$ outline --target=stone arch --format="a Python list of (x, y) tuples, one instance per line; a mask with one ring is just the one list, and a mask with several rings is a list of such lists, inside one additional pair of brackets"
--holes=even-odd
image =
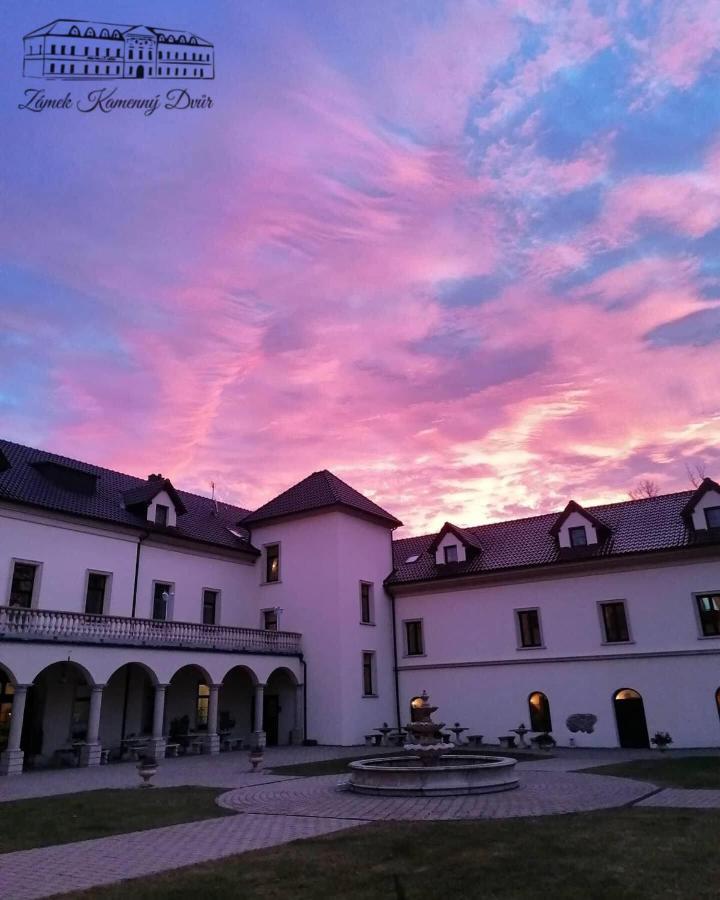
[(0, 662), (0, 677), (4, 674), (9, 682), (15, 687), (18, 683), (17, 679), (12, 670), (4, 663)]
[(613, 704), (620, 747), (628, 748), (646, 748), (650, 746), (642, 694), (634, 688), (621, 688), (613, 693)]
[(213, 680), (206, 669), (197, 663), (188, 663), (177, 668), (169, 680), (166, 694), (165, 707), (166, 731), (172, 741), (180, 735), (195, 731), (204, 731), (207, 727), (207, 720), (209, 704), (209, 687)]
[(115, 668), (106, 680), (103, 696), (100, 724), (100, 743), (115, 755), (122, 756), (123, 742), (128, 737), (151, 734), (155, 695), (155, 688), (159, 680), (154, 670), (148, 664), (135, 660), (129, 660)]
[(269, 746), (290, 744), (294, 742), (294, 733), (299, 729), (298, 714), (299, 686), (297, 678), (291, 670), (283, 665), (274, 669), (267, 679), (264, 691), (263, 728), (266, 734), (266, 741)]
[(272, 671), (268, 677), (268, 683), (276, 674), (280, 675), (284, 675), (288, 677), (294, 687), (298, 687), (299, 682), (296, 676), (288, 667), (284, 666), (279, 666)]
[(56, 666), (72, 668), (79, 670), (90, 687), (94, 686), (97, 682), (85, 665), (73, 659), (58, 659), (45, 664), (42, 668), (37, 671), (32, 679), (33, 684), (41, 676), (45, 674), (48, 670)]

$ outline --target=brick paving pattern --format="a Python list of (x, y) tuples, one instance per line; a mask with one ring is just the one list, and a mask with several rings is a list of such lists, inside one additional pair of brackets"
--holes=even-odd
[(640, 802), (639, 806), (708, 809), (720, 809), (720, 790), (704, 789), (690, 789), (666, 788)]
[(529, 772), (519, 769), (520, 786), (514, 790), (468, 797), (423, 798), (377, 797), (354, 794), (339, 787), (343, 780), (340, 776), (323, 776), (288, 780), (284, 782), (237, 789), (221, 796), (218, 802), (224, 807), (247, 813), (332, 817), (367, 821), (390, 820), (440, 820), (540, 816), (611, 808), (635, 802), (656, 789), (647, 783), (620, 778), (560, 772)]

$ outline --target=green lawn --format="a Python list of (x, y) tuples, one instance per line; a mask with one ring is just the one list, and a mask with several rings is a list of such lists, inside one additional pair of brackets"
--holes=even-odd
[(718, 811), (629, 809), (587, 814), (498, 821), (381, 824), (362, 827), (331, 836), (303, 841), (72, 896), (100, 900), (186, 900), (242, 897), (254, 900), (327, 900), (332, 897), (347, 900), (432, 900), (450, 897), (490, 900), (607, 900), (648, 900), (717, 898), (720, 881), (720, 855), (716, 852), (720, 818)]
[[(365, 758), (375, 758), (385, 755), (404, 755), (402, 750), (388, 753), (384, 748), (379, 748), (374, 752), (360, 751), (351, 756), (294, 764), (273, 767), (267, 770), (274, 774), (294, 776), (314, 776), (346, 773), (348, 764), (353, 761)], [(550, 753), (516, 752), (484, 747), (476, 750), (459, 749), (452, 751), (454, 755), (476, 754), (509, 757), (522, 761), (546, 759), (551, 758)]]
[(215, 787), (186, 787), (89, 791), (74, 794), (4, 802), (0, 804), (0, 853), (71, 842), (232, 814), (216, 805), (213, 799), (223, 792)]
[(651, 782), (660, 786), (668, 786), (684, 788), (701, 788), (720, 789), (720, 756), (701, 756), (697, 757), (663, 757), (639, 760), (596, 767), (583, 770), (588, 773), (631, 778)]

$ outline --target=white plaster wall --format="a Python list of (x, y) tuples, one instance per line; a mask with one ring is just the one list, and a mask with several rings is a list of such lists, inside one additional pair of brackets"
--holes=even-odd
[(0, 508), (0, 605), (8, 604), (14, 558), (42, 563), (39, 590), (36, 585), (36, 607), (41, 608), (77, 612), (84, 612), (86, 581), (87, 569), (113, 573), (109, 603), (106, 597), (106, 612), (116, 615), (130, 615), (136, 546), (136, 539), (132, 536), (106, 530), (90, 528), (68, 521)]
[(148, 505), (147, 512), (147, 520), (154, 523), (156, 516), (156, 507), (159, 505), (168, 507), (167, 520), (167, 526), (174, 527), (177, 523), (177, 516), (174, 504), (169, 494), (164, 491), (160, 491)]
[(569, 532), (571, 528), (578, 527), (586, 527), (587, 544), (593, 544), (598, 543), (597, 531), (591, 521), (578, 512), (572, 512), (564, 522), (558, 534), (558, 540), (560, 547), (567, 548), (571, 547)]
[(256, 605), (256, 566), (185, 549), (174, 549), (147, 541), (142, 546), (140, 559), (136, 615), (140, 618), (152, 618), (153, 581), (173, 583), (175, 596), (168, 618), (177, 621), (200, 623), (202, 619), (202, 598), (204, 588), (221, 591), (216, 624), (257, 628)]
[[(560, 746), (567, 746), (572, 736), (579, 747), (615, 747), (619, 745), (612, 698), (619, 688), (635, 688), (643, 697), (649, 736), (658, 731), (669, 731), (674, 740), (673, 747), (717, 747), (720, 743), (720, 722), (714, 693), (720, 685), (720, 667), (716, 656), (626, 659), (519, 665), (503, 665), (402, 672), (400, 676), (402, 713), (409, 718), (409, 700), (426, 688), (434, 705), (439, 707), (435, 719), (450, 724), (459, 721), (470, 729), (469, 734), (483, 734), (486, 742), (497, 743), (499, 737), (522, 722), (529, 728), (528, 696), (535, 691), (543, 691), (549, 700), (554, 737)], [(591, 713), (599, 717), (593, 734), (570, 734), (565, 724), (568, 716), (577, 713)]]
[[(282, 607), (279, 629), (303, 633), (303, 651), (308, 663), (307, 701), (308, 713), (307, 737), (325, 744), (342, 743), (342, 691), (340, 686), (342, 645), (339, 639), (341, 620), (339, 599), (340, 577), (338, 559), (342, 513), (332, 512), (290, 520), (281, 520), (252, 530), (251, 542), (259, 549), (270, 543), (280, 543), (280, 582), (264, 584), (264, 556), (258, 561), (255, 572), (257, 605), (255, 622), (259, 623), (261, 608)], [(359, 617), (359, 604), (355, 610)]]
[(706, 492), (696, 506), (693, 512), (692, 517), (693, 524), (696, 530), (707, 530), (707, 522), (705, 517), (704, 510), (711, 507), (720, 506), (720, 494), (714, 490)]

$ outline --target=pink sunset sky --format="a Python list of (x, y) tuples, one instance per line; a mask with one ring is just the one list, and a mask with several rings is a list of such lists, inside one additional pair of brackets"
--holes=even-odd
[[(220, 499), (252, 509), (314, 470), (328, 468), (404, 520), (406, 533), (432, 530), (448, 519), (461, 526), (562, 508), (570, 497), (587, 504), (623, 499), (639, 479), (652, 478), (663, 492), (688, 489), (687, 463), (720, 478), (720, 3), (715, 0), (563, 0), (381, 0), (270, 0), (262, 3), (14, 1), (5, 9), (1, 59), (3, 212), (0, 218), (0, 431), (3, 437), (142, 476), (161, 470), (180, 487), (208, 495), (213, 481)], [(31, 82), (22, 76), (22, 35), (60, 16), (190, 29), (216, 43), (217, 79), (187, 89), (214, 99), (208, 111), (19, 111), (27, 87), (42, 87), (50, 97), (88, 89), (64, 82)], [(151, 96), (169, 85), (112, 82), (123, 96)]]

